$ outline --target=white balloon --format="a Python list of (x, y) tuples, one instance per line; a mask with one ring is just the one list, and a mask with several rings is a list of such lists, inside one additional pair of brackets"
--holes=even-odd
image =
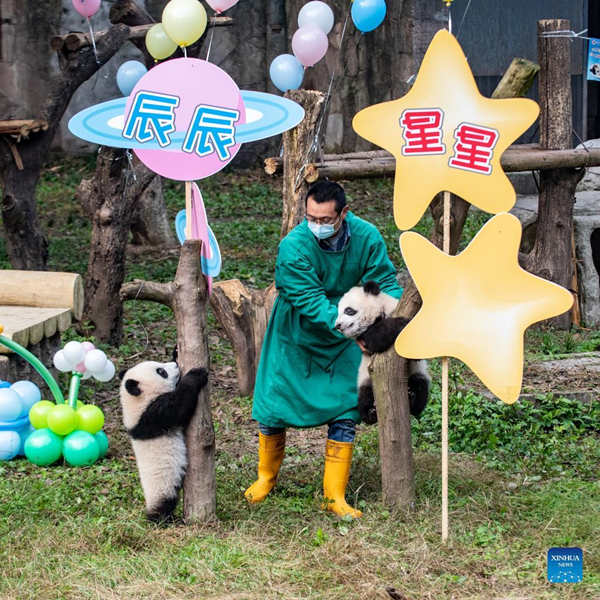
[(98, 349), (94, 349), (89, 351), (85, 356), (84, 363), (87, 370), (94, 374), (102, 372), (106, 365), (107, 359), (106, 355), (103, 351)]
[(62, 351), (65, 357), (69, 363), (74, 366), (82, 361), (85, 353), (81, 343), (76, 341), (71, 341), (66, 344)]
[(74, 365), (69, 362), (65, 356), (63, 350), (58, 350), (60, 351), (56, 352), (53, 358), (53, 363), (56, 368), (62, 372), (68, 372), (74, 369)]
[(313, 0), (304, 5), (300, 11), (298, 17), (298, 25), (300, 28), (307, 25), (312, 25), (316, 26), (328, 34), (334, 26), (334, 15), (330, 7), (322, 1), (317, 0)]
[(82, 380), (86, 380), (92, 377), (92, 373), (90, 371), (86, 370), (82, 375)]
[(110, 380), (115, 374), (115, 366), (111, 361), (107, 361), (106, 365), (103, 371), (98, 374), (94, 374), (95, 379), (102, 382), (106, 382)]

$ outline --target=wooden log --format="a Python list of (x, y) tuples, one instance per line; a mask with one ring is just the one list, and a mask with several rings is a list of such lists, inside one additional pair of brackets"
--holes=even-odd
[(29, 119), (25, 120), (6, 120), (0, 121), (0, 134), (16, 135), (20, 138), (23, 137), (27, 138), (30, 133), (40, 131), (40, 130), (44, 131), (48, 129), (48, 124), (45, 120), (35, 119)]
[[(514, 172), (536, 170), (541, 171), (560, 168), (576, 168), (600, 166), (600, 148), (580, 149), (550, 150), (542, 149), (538, 146), (527, 145), (524, 149), (519, 144), (508, 148), (501, 158), (501, 164), (504, 172)], [(388, 176), (394, 176), (396, 167), (393, 155), (387, 157), (368, 159), (357, 159), (349, 161), (339, 160), (322, 163), (309, 163), (304, 171), (306, 181), (312, 182), (322, 178), (328, 178), (333, 180)]]
[(495, 99), (506, 98), (513, 98), (523, 96), (528, 92), (532, 85), (536, 75), (540, 69), (539, 65), (526, 59), (515, 57), (504, 74), (493, 93), (491, 97)]
[(382, 496), (384, 504), (394, 507), (409, 509), (413, 507), (415, 498), (414, 469), (411, 439), (411, 422), (409, 409), (406, 360), (397, 355), (393, 346), (385, 353), (374, 356), (369, 369), (373, 376), (374, 394), (377, 404), (379, 435), (379, 448), (381, 464)]
[[(89, 33), (79, 32), (72, 32), (52, 37), (50, 41), (50, 46), (52, 50), (59, 51), (65, 49), (70, 52), (74, 52), (86, 46), (91, 46), (91, 37)], [(155, 23), (148, 23), (148, 24), (130, 27), (128, 39), (133, 40), (144, 38), (147, 32)], [(208, 27), (212, 27), (229, 26), (233, 24), (233, 19), (230, 17), (210, 17), (208, 21)], [(105, 30), (94, 32), (94, 37), (96, 41), (108, 32)]]
[(80, 321), (82, 315), (84, 299), (82, 279), (80, 275), (71, 273), (40, 271), (0, 270), (0, 305), (71, 309), (75, 318)]
[(313, 143), (318, 120), (322, 109), (325, 98), (324, 94), (318, 91), (298, 90), (291, 90), (284, 95), (299, 104), (305, 109), (305, 117), (297, 126), (283, 134), (283, 146), (284, 150), (283, 167), (283, 210), (281, 234), (282, 238), (304, 218), (304, 202), (308, 186), (303, 177), (303, 170)]
[[(201, 244), (200, 240), (186, 240), (182, 247), (174, 284), (173, 307), (177, 329), (178, 361), (184, 373), (195, 367), (209, 368), (208, 337), (206, 333), (206, 307), (208, 300), (208, 291), (205, 279), (201, 271), (200, 256)], [(215, 442), (215, 437), (210, 404), (209, 388), (207, 385), (199, 394), (198, 403), (194, 416), (186, 431), (186, 443), (188, 454), (188, 466), (184, 482), (184, 518), (187, 523), (208, 523), (216, 520)]]
[[(524, 266), (530, 272), (570, 289), (573, 283), (573, 258), (572, 251), (573, 208), (576, 185), (583, 175), (583, 169), (577, 170), (565, 161), (556, 168), (542, 171), (540, 175), (540, 189), (535, 243), (531, 252), (527, 255)], [(543, 150), (566, 151), (572, 147), (572, 110), (570, 60), (570, 39), (558, 37), (545, 37), (543, 33), (571, 29), (568, 19), (538, 20), (538, 51), (541, 68), (539, 77), (540, 129), (540, 145)], [(571, 327), (571, 313), (567, 312), (549, 321), (553, 325), (565, 330)]]
[(237, 379), (240, 390), (240, 395), (245, 396), (252, 394), (263, 340), (270, 313), (276, 296), (274, 282), (264, 290), (254, 290), (246, 288), (238, 279), (215, 282), (210, 299), (211, 307), (217, 319), (225, 331), (232, 345), (236, 359)]

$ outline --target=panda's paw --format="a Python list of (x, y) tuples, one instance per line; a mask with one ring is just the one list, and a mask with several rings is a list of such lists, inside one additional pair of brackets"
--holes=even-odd
[(199, 388), (203, 388), (207, 384), (208, 380), (208, 373), (206, 369), (202, 368), (194, 368), (186, 373), (185, 378), (194, 382)]
[(372, 425), (377, 423), (377, 412), (375, 406), (365, 407), (361, 410), (360, 408), (359, 411), (362, 420), (365, 424)]

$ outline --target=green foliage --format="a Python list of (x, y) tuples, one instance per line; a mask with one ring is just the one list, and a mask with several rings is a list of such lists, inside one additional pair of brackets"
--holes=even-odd
[[(451, 451), (472, 454), (490, 466), (514, 473), (549, 476), (567, 475), (589, 479), (597, 478), (600, 458), (600, 405), (596, 403), (585, 404), (566, 398), (555, 398), (552, 394), (540, 395), (534, 400), (521, 400), (510, 406), (498, 400), (491, 400), (471, 392), (458, 392), (450, 395), (449, 410), (449, 443)], [(430, 403), (418, 422), (414, 421), (413, 429), (415, 446), (424, 450), (438, 451), (441, 437), (441, 393), (434, 387)]]

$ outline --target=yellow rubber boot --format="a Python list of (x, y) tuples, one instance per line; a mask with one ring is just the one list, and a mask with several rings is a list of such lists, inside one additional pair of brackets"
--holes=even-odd
[(285, 439), (286, 431), (272, 435), (264, 435), (259, 431), (258, 472), (258, 478), (246, 491), (244, 495), (250, 503), (258, 503), (264, 500), (275, 484), (278, 473), (284, 456), (285, 448)]
[(341, 517), (349, 515), (355, 518), (362, 516), (362, 512), (351, 507), (345, 500), (345, 492), (349, 476), (353, 450), (353, 443), (349, 442), (338, 442), (327, 438), (326, 447), (323, 486), (325, 500), (323, 507)]

